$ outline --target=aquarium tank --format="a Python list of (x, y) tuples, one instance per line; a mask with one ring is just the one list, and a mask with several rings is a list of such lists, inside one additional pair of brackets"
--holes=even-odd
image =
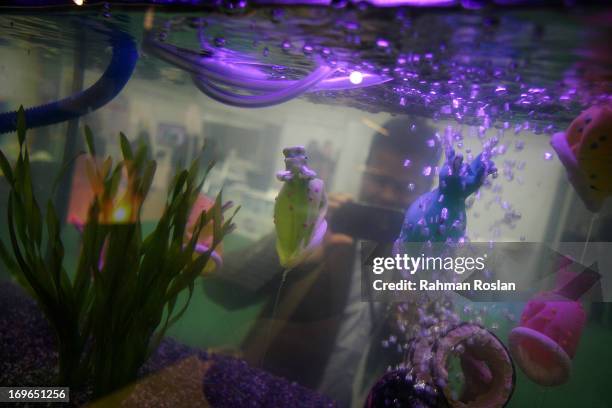
[(9, 406), (174, 407), (537, 408), (612, 407), (612, 171), (612, 4), (603, 1), (557, 0), (3, 0), (0, 9), (0, 404)]

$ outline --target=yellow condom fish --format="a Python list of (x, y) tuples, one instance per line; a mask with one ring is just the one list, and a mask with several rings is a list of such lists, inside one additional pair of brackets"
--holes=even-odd
[(307, 166), (307, 158), (305, 148), (300, 146), (284, 148), (285, 164), (285, 170), (277, 173), (277, 179), (285, 183), (276, 198), (274, 210), (274, 219), (276, 234), (276, 249), (282, 266), (288, 269), (292, 268), (305, 259), (309, 253), (321, 243), (327, 228), (325, 217), (327, 209), (327, 198), (324, 183), (321, 179), (316, 178), (316, 173)]

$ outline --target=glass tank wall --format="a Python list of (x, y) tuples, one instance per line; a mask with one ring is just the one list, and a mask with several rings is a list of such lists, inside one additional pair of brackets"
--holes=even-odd
[[(142, 406), (287, 407), (305, 406), (376, 407), (608, 407), (612, 402), (607, 386), (612, 372), (610, 289), (612, 207), (609, 201), (612, 116), (610, 54), (612, 10), (591, 7), (391, 8), (351, 5), (343, 7), (259, 7), (226, 3), (213, 9), (125, 8), (108, 5), (46, 9), (0, 9), (0, 112), (0, 147), (13, 171), (0, 180), (3, 253), (0, 322), (0, 386), (71, 386), (71, 404)], [(365, 250), (369, 241), (390, 244), (397, 241), (441, 247), (457, 242), (509, 256), (498, 268), (517, 270), (502, 276), (530, 282), (486, 302), (456, 291), (405, 293), (397, 300), (371, 298)], [(196, 159), (196, 179), (185, 212), (171, 205), (179, 174)], [(169, 207), (181, 236), (161, 252), (145, 236), (158, 238)], [(66, 364), (66, 338), (57, 333), (74, 320), (81, 353)], [(52, 283), (53, 257), (46, 247), (61, 240), (65, 283)], [(141, 160), (155, 160), (155, 174), (146, 193), (133, 186), (148, 178), (137, 157), (140, 146), (146, 146)], [(110, 167), (107, 185), (94, 182), (106, 156), (123, 165), (113, 182)], [(75, 316), (78, 293), (58, 288), (75, 283), (80, 275), (92, 288)], [(581, 286), (580, 297), (542, 298), (541, 292), (558, 294), (567, 281)], [(61, 234), (49, 234), (48, 199), (53, 203)], [(27, 242), (35, 242), (36, 225), (43, 229), (40, 259)], [(19, 116), (15, 111), (67, 98), (72, 99)], [(237, 207), (233, 228), (222, 234), (214, 223), (228, 220)], [(529, 320), (533, 302), (552, 313)], [(32, 282), (37, 276), (50, 285), (48, 298)], [(41, 219), (27, 206), (32, 194), (37, 198)], [(20, 186), (27, 185), (24, 166), (31, 172), (33, 194)], [(29, 127), (21, 148), (15, 128)], [(169, 280), (159, 289), (151, 283), (167, 272)], [(172, 264), (196, 275), (171, 275)], [(424, 215), (404, 215), (416, 202)], [(419, 200), (434, 189), (437, 203)], [(565, 279), (561, 253), (571, 258)], [(227, 209), (213, 204), (220, 190)], [(208, 215), (199, 231), (197, 219), (203, 209)], [(94, 229), (108, 238), (95, 245)], [(181, 292), (173, 293), (174, 282), (186, 283)], [(94, 152), (87, 142), (85, 126), (89, 126)], [(116, 200), (103, 201), (114, 187)], [(459, 191), (444, 190), (458, 180)], [(121, 343), (120, 336), (134, 340), (135, 345)], [(168, 315), (178, 318), (164, 327)], [(110, 362), (133, 359), (131, 365)], [(96, 262), (84, 260), (89, 250)]]

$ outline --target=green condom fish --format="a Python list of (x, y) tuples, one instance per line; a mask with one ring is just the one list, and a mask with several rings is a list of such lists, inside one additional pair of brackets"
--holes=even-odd
[(298, 264), (315, 248), (321, 243), (327, 228), (325, 217), (327, 209), (327, 199), (324, 186), (324, 182), (316, 177), (316, 173), (307, 166), (307, 158), (305, 148), (301, 146), (284, 148), (283, 152), (286, 169), (277, 173), (277, 179), (285, 183), (276, 198), (274, 213), (274, 220), (277, 237), (276, 246), (281, 265), (289, 270)]

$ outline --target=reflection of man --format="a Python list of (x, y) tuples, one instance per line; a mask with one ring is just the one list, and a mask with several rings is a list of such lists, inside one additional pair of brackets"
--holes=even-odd
[(317, 177), (321, 179), (325, 182), (328, 189), (330, 189), (331, 183), (335, 170), (335, 164), (333, 146), (331, 141), (326, 141), (321, 148), (317, 141), (313, 140), (307, 145), (306, 149), (308, 156), (308, 161), (309, 167), (316, 169)]
[[(255, 327), (248, 336), (243, 345), (245, 358), (256, 365), (262, 361), (265, 369), (311, 388), (316, 388), (338, 401), (341, 406), (349, 406), (351, 402), (351, 389), (357, 365), (369, 343), (374, 324), (382, 318), (378, 313), (379, 308), (361, 301), (361, 286), (359, 261), (354, 238), (328, 230), (323, 244), (310, 258), (289, 273), (282, 290), (278, 292), (282, 270), (278, 262), (272, 235), (255, 244), (243, 253), (227, 258), (225, 267), (216, 278), (205, 285), (208, 294), (217, 302), (229, 308), (238, 308), (262, 301), (267, 302), (261, 317), (272, 318), (276, 294), (280, 294), (272, 326), (265, 321)], [(439, 159), (439, 149), (428, 146), (427, 140), (433, 138), (434, 130), (419, 120), (393, 119), (383, 126), (386, 135), (379, 133), (374, 135), (362, 177), (359, 200), (371, 205), (393, 207), (403, 209), (421, 194), (431, 188), (433, 177), (422, 177), (421, 171), (425, 165), (434, 166)], [(348, 197), (330, 195), (329, 220), (342, 208)], [(361, 219), (354, 222), (377, 222)], [(412, 162), (406, 167), (406, 158)], [(411, 124), (417, 124), (412, 132)]]

